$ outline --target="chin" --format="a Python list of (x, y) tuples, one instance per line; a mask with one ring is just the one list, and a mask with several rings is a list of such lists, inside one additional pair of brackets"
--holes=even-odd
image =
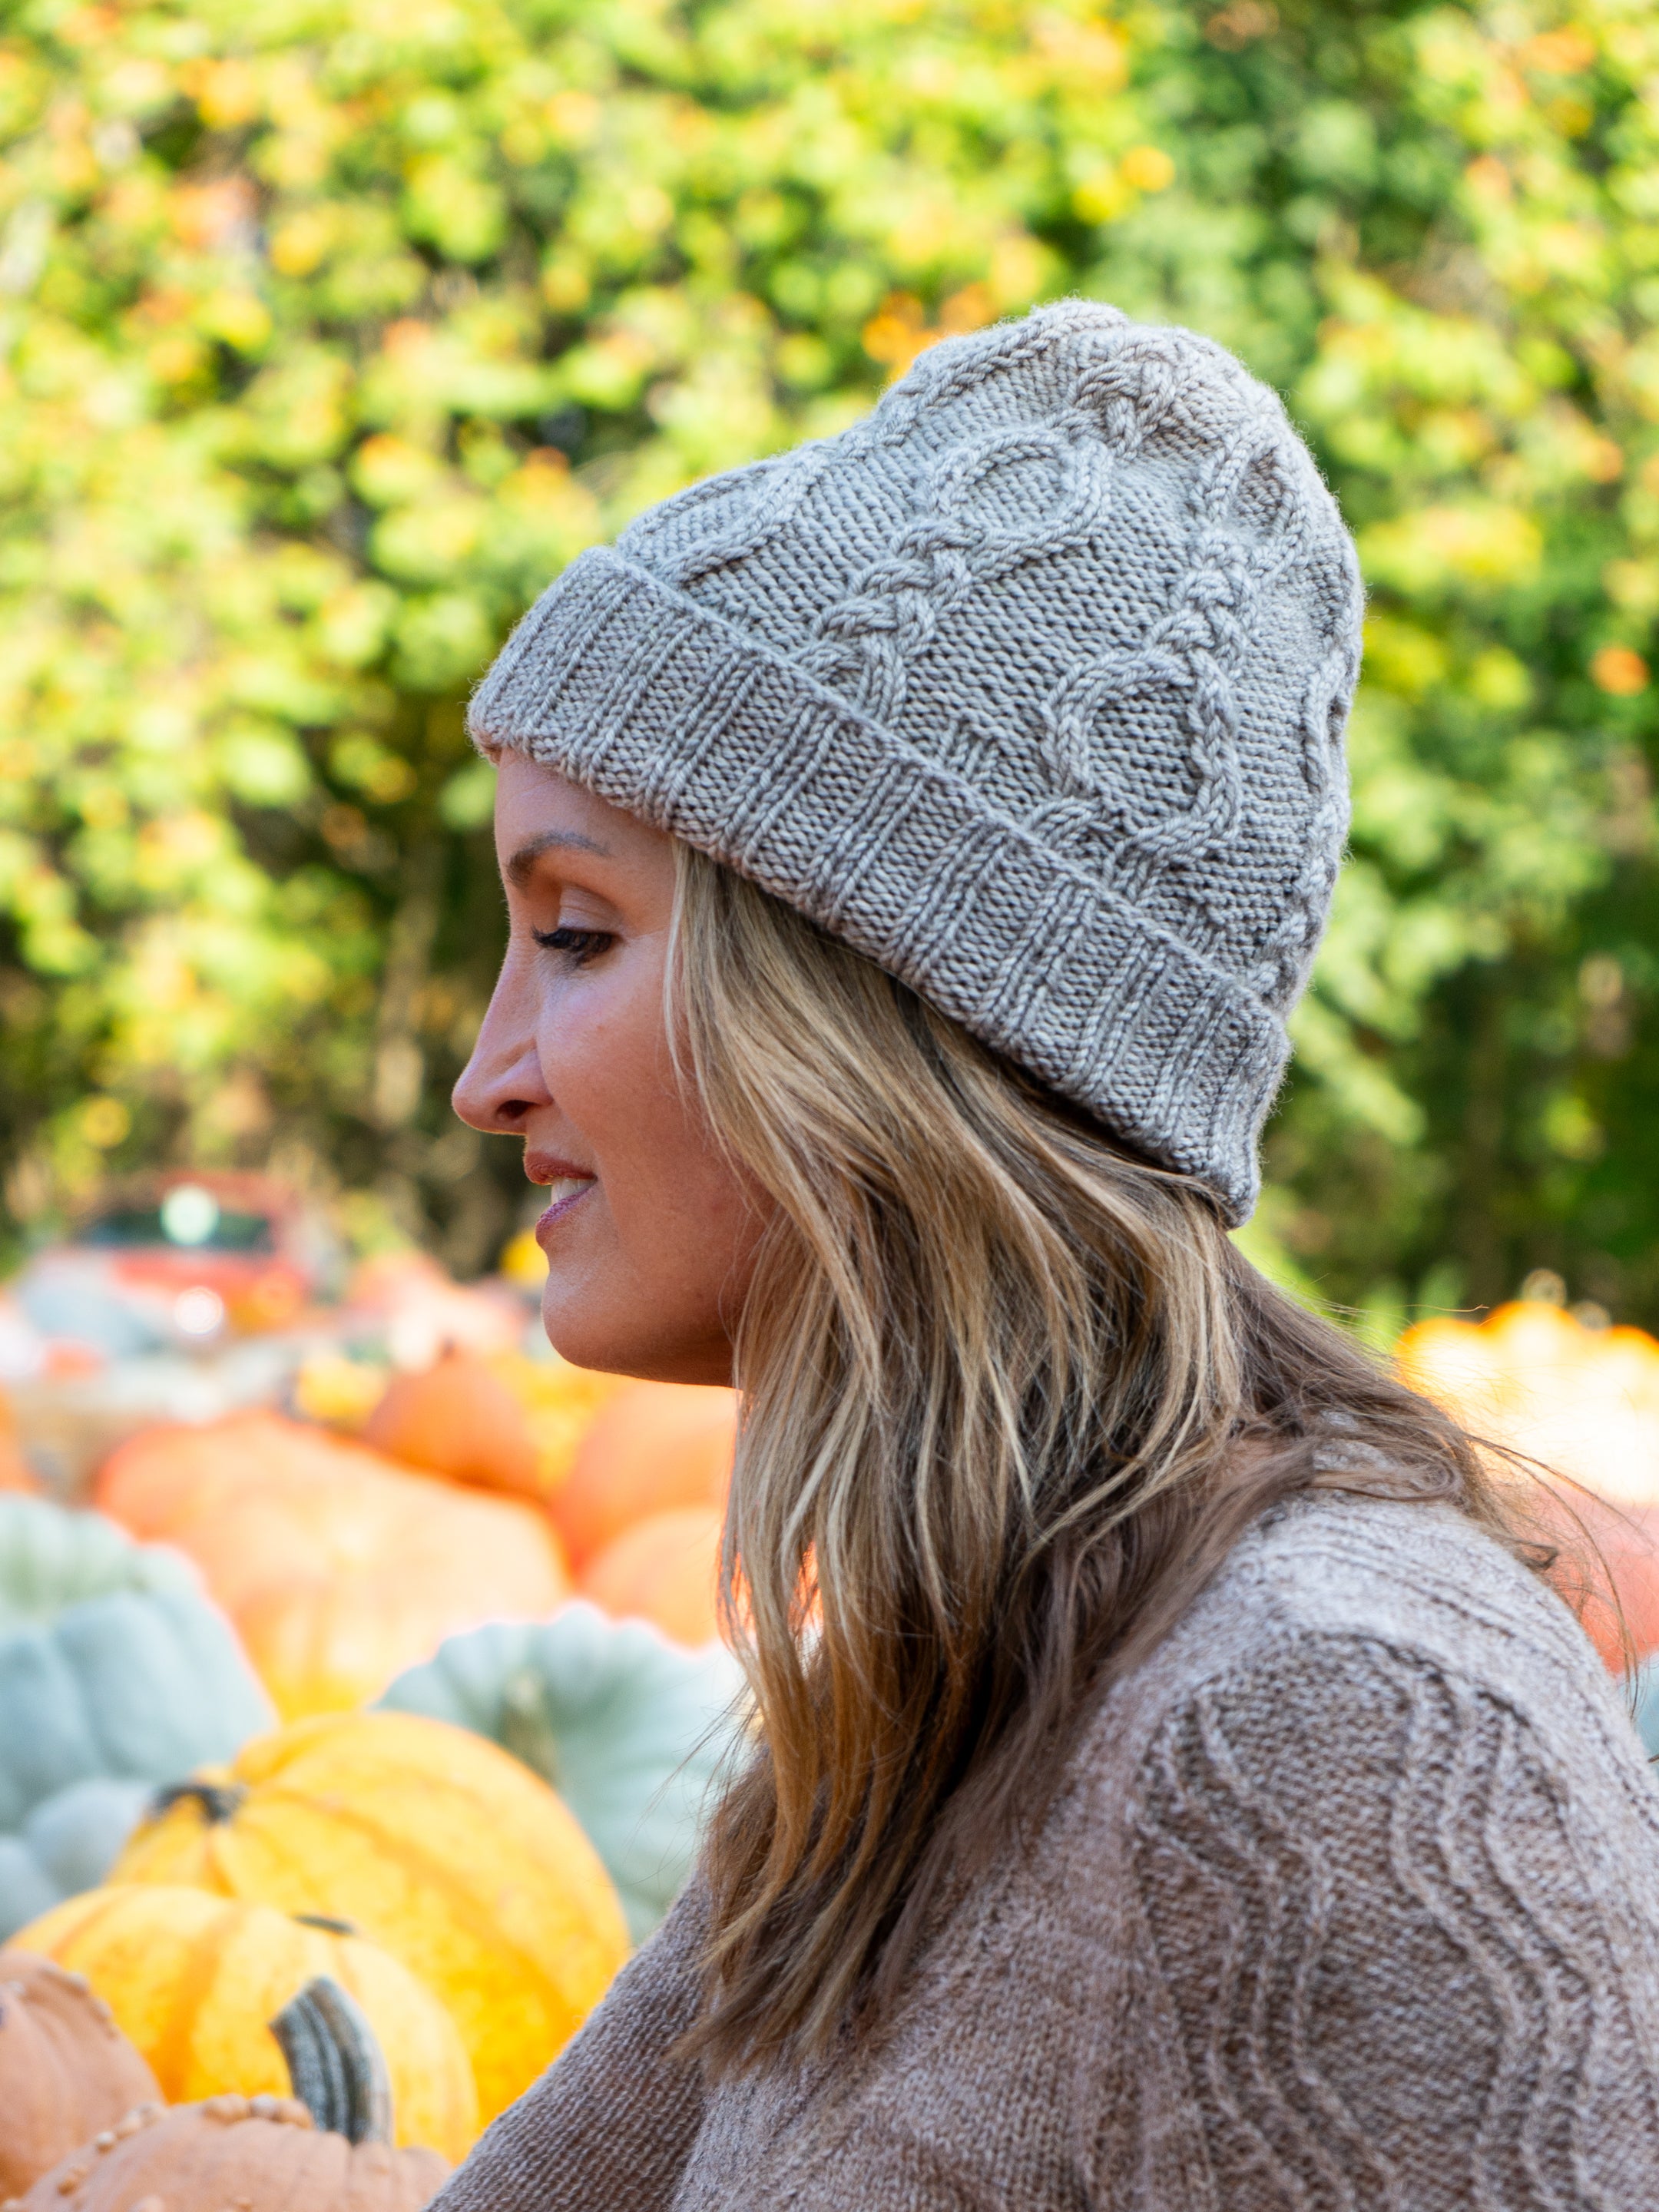
[(659, 1309), (650, 1318), (602, 1313), (576, 1296), (557, 1296), (550, 1275), (544, 1291), (542, 1312), (544, 1332), (555, 1352), (575, 1367), (652, 1382), (726, 1385), (732, 1383), (730, 1345), (723, 1336), (699, 1330), (679, 1333), (664, 1329)]

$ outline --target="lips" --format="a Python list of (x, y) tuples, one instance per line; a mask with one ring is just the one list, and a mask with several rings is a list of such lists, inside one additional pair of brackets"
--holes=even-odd
[(550, 1202), (535, 1224), (538, 1242), (543, 1242), (553, 1225), (581, 1201), (596, 1181), (593, 1176), (573, 1173), (550, 1176), (546, 1180)]

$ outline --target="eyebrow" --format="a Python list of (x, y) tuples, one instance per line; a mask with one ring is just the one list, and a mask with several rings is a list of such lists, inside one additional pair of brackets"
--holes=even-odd
[(604, 858), (614, 857), (611, 848), (599, 842), (576, 832), (550, 831), (531, 840), (518, 848), (506, 865), (504, 873), (514, 888), (523, 890), (533, 872), (537, 861), (550, 850), (574, 850)]

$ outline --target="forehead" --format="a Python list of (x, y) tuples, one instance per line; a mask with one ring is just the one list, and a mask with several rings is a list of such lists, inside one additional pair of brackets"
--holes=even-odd
[(499, 757), (495, 818), (497, 848), (504, 871), (518, 860), (517, 875), (541, 853), (582, 854), (591, 858), (634, 863), (668, 854), (672, 842), (665, 834), (610, 805), (556, 771), (511, 751)]

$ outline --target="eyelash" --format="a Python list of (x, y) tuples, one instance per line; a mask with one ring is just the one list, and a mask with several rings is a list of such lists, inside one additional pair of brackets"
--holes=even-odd
[(561, 927), (547, 931), (534, 931), (531, 933), (538, 945), (565, 957), (572, 966), (580, 967), (607, 948), (614, 939), (611, 933)]

